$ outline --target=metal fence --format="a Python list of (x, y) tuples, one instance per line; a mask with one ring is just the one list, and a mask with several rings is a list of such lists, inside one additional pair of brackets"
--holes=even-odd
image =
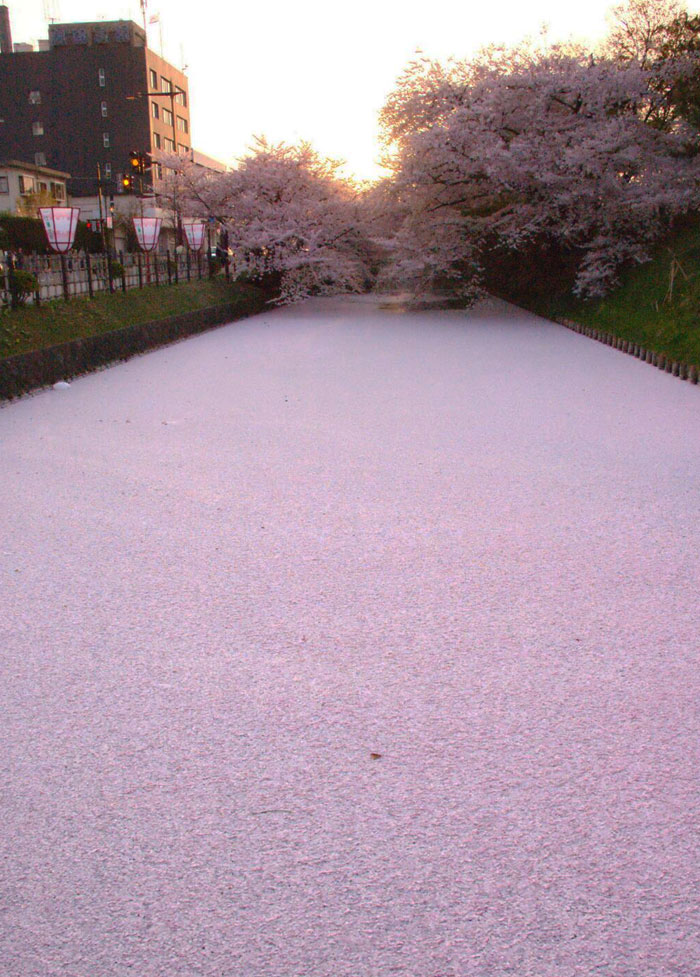
[[(0, 306), (11, 307), (18, 291), (12, 277), (15, 271), (29, 272), (36, 277), (38, 288), (23, 299), (27, 304), (83, 296), (91, 297), (100, 292), (113, 292), (149, 286), (160, 286), (203, 278), (212, 275), (212, 264), (208, 256), (187, 251), (178, 253), (140, 253), (91, 254), (87, 252), (72, 251), (65, 255), (24, 254), (3, 256), (0, 251)], [(224, 273), (229, 277), (228, 263), (224, 263)]]

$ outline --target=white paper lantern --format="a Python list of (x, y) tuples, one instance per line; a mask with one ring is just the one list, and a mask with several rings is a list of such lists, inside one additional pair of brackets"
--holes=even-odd
[(39, 210), (51, 249), (60, 253), (65, 253), (70, 250), (74, 242), (80, 210), (79, 208), (65, 207), (43, 207)]
[(133, 223), (138, 243), (142, 250), (148, 252), (152, 251), (156, 248), (159, 238), (162, 220), (161, 218), (149, 217), (138, 218), (134, 217)]
[(202, 246), (204, 238), (205, 223), (201, 220), (189, 219), (183, 221), (183, 228), (185, 233), (188, 246), (193, 251), (199, 251)]

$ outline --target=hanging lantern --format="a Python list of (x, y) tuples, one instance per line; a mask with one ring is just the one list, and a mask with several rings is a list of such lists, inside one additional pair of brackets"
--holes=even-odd
[(39, 211), (50, 246), (56, 252), (64, 254), (69, 251), (74, 242), (80, 210), (79, 208), (67, 207), (41, 207)]
[(145, 217), (141, 218), (133, 217), (133, 223), (139, 247), (146, 252), (154, 251), (157, 246), (162, 222), (162, 218), (150, 217)]
[(201, 250), (204, 238), (205, 223), (203, 220), (191, 219), (187, 219), (182, 221), (188, 246), (193, 251), (197, 251)]

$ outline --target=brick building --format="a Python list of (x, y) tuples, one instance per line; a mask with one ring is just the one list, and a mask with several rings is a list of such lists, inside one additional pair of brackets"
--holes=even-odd
[[(151, 153), (160, 150), (191, 155), (191, 144), (188, 83), (186, 76), (147, 47), (145, 30), (132, 21), (50, 24), (48, 42), (41, 42), (39, 51), (27, 50), (28, 45), (16, 45), (10, 51), (6, 42), (0, 55), (0, 143), (0, 159), (20, 160), (72, 174), (68, 189), (71, 195), (82, 197), (97, 193), (97, 175), (99, 166), (105, 194), (120, 192), (122, 175), (128, 170), (130, 152)], [(162, 173), (157, 166), (146, 177), (146, 187), (157, 186)]]

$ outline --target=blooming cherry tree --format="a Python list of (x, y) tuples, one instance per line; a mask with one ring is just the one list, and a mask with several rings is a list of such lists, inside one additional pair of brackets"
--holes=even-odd
[[(388, 144), (392, 148), (396, 202), (407, 213), (397, 236), (393, 272), (397, 280), (406, 275), (419, 287), (429, 288), (452, 279), (468, 294), (473, 294), (493, 248), (527, 251), (533, 243), (552, 242), (576, 257), (575, 291), (582, 296), (601, 295), (614, 284), (622, 263), (647, 259), (650, 247), (673, 217), (700, 204), (697, 133), (681, 120), (667, 129), (650, 123), (649, 105), (664, 96), (650, 88), (650, 75), (638, 61), (596, 60), (571, 47), (524, 48), (513, 52), (487, 51), (475, 65), (454, 64), (448, 73), (429, 63), (417, 64), (401, 80), (406, 90), (393, 93), (382, 115)], [(427, 108), (420, 111), (421, 85)]]
[(253, 153), (241, 161), (238, 167), (225, 173), (214, 173), (176, 156), (164, 160), (172, 170), (171, 180), (178, 182), (188, 215), (213, 217), (226, 229), (237, 269), (257, 278), (274, 275), (280, 278), (280, 301), (289, 302), (313, 294), (327, 294), (361, 290), (366, 283), (368, 246), (361, 209), (359, 189), (339, 175), (340, 163), (322, 158), (307, 144), (297, 146), (275, 145), (259, 140)]

